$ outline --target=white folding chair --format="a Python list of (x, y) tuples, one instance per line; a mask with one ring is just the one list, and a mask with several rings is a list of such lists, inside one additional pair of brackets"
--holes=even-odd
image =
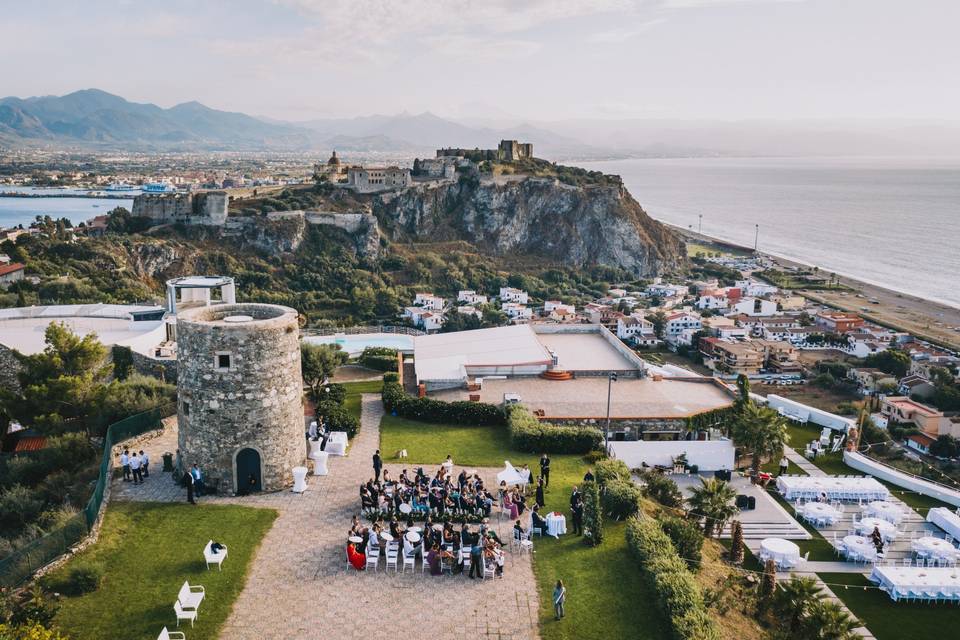
[(177, 618), (177, 624), (178, 628), (181, 620), (189, 620), (192, 628), (194, 626), (194, 622), (197, 617), (197, 610), (185, 610), (182, 606), (179, 600), (177, 600), (174, 605), (175, 614)]
[(411, 553), (404, 552), (403, 557), (403, 564), (401, 569), (401, 573), (405, 572), (406, 565), (411, 567), (411, 571), (415, 571), (416, 552), (415, 551)]
[(372, 568), (375, 573), (378, 569), (379, 563), (379, 548), (368, 548), (366, 558), (366, 567), (368, 570)]

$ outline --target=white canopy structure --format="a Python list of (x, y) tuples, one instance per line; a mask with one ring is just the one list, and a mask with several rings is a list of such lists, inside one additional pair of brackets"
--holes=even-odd
[(497, 474), (497, 482), (504, 482), (508, 485), (519, 485), (524, 486), (529, 483), (531, 474), (530, 470), (517, 470), (509, 461), (505, 461), (505, 468)]

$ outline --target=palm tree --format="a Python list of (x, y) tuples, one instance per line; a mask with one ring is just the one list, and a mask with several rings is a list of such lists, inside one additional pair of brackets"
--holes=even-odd
[(839, 603), (824, 599), (820, 599), (812, 605), (806, 625), (809, 631), (805, 636), (817, 640), (857, 640), (860, 636), (855, 630), (860, 626), (860, 622), (849, 614)]
[(790, 580), (781, 584), (781, 589), (777, 593), (774, 599), (774, 608), (780, 618), (787, 621), (787, 628), (791, 636), (795, 636), (802, 623), (809, 615), (813, 607), (819, 600), (822, 593), (822, 589), (814, 578), (793, 576)]
[(775, 457), (781, 456), (786, 442), (787, 435), (785, 419), (774, 410), (768, 407), (761, 407), (751, 403), (745, 403), (734, 423), (732, 433), (734, 442), (752, 452), (752, 460), (751, 467), (755, 477), (759, 469), (762, 457), (766, 456)]
[(738, 509), (733, 503), (737, 493), (729, 484), (716, 478), (710, 479), (701, 478), (701, 486), (693, 490), (689, 502), (691, 514), (698, 518), (704, 518), (704, 535), (708, 538), (712, 537), (715, 530), (719, 536), (725, 521), (738, 513)]

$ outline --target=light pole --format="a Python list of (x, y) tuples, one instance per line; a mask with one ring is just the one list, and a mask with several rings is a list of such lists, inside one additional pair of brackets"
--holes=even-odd
[(611, 421), (610, 416), (611, 397), (612, 387), (612, 383), (617, 380), (617, 372), (611, 372), (608, 376), (608, 396), (607, 401), (606, 424), (604, 437), (605, 445), (605, 453), (609, 456), (609, 434)]
[(698, 234), (702, 234), (702, 219), (703, 215), (699, 213), (698, 218), (699, 218), (698, 227)]

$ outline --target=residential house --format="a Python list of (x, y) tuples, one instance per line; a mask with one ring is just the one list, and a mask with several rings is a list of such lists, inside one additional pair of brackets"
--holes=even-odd
[(570, 304), (566, 304), (556, 300), (549, 300), (544, 302), (544, 312), (549, 314), (555, 310), (564, 310), (570, 313), (575, 313), (575, 306)]
[(755, 375), (764, 370), (771, 370), (779, 373), (796, 372), (801, 368), (797, 361), (795, 348), (787, 342), (759, 340), (733, 341), (710, 337), (700, 339), (699, 349), (704, 358), (705, 364), (712, 369), (726, 374), (745, 375)]
[(956, 438), (960, 433), (960, 424), (953, 421), (942, 412), (934, 408), (911, 399), (905, 396), (888, 396), (881, 400), (880, 414), (890, 423), (912, 425), (929, 436), (935, 438), (941, 435), (952, 435)]
[(750, 330), (741, 326), (732, 318), (721, 316), (711, 316), (702, 319), (702, 329), (712, 336), (724, 338), (745, 338), (749, 336)]
[(532, 316), (532, 310), (523, 304), (512, 302), (506, 302), (501, 305), (501, 310), (515, 323), (531, 320)]
[(896, 378), (893, 376), (875, 368), (852, 368), (847, 371), (847, 378), (856, 382), (859, 392), (864, 395), (875, 395), (883, 386), (896, 385)]
[(647, 286), (644, 293), (648, 296), (655, 296), (663, 298), (670, 298), (680, 296), (686, 296), (689, 292), (689, 287), (685, 285), (664, 284), (657, 279), (653, 284)]
[(918, 433), (907, 436), (906, 441), (906, 445), (908, 448), (928, 456), (930, 447), (937, 439), (923, 433)]
[(0, 265), (0, 287), (5, 288), (16, 282), (24, 280), (25, 274), (25, 265), (21, 263), (13, 262), (4, 265)]
[(428, 333), (431, 332), (438, 331), (443, 326), (445, 319), (442, 313), (428, 311), (421, 316), (421, 328)]
[(639, 346), (651, 346), (655, 345), (659, 342), (656, 336), (653, 323), (639, 315), (631, 315), (617, 319), (616, 334), (618, 338), (626, 342), (635, 344)]
[(468, 315), (472, 315), (478, 318), (482, 319), (482, 312), (471, 305), (464, 305), (456, 308), (458, 314), (464, 316)]
[(718, 289), (704, 291), (698, 298), (695, 305), (698, 309), (723, 310), (729, 308), (729, 301), (725, 290)]
[(458, 292), (457, 301), (471, 305), (478, 305), (487, 304), (488, 300), (487, 295), (478, 294), (472, 290), (462, 290)]
[(757, 321), (755, 332), (766, 340), (783, 341), (789, 341), (791, 330), (800, 327), (798, 319), (790, 316), (772, 316), (764, 318), (762, 317)]
[(737, 314), (744, 314), (754, 316), (774, 316), (777, 312), (777, 304), (771, 301), (759, 298), (746, 297), (741, 299), (735, 304), (731, 306), (731, 310)]
[(612, 298), (616, 298), (625, 296), (628, 292), (622, 288), (609, 288), (608, 291), (608, 296)]
[(840, 334), (844, 334), (864, 327), (864, 321), (860, 316), (850, 313), (824, 310), (818, 313), (815, 318), (816, 325), (828, 332)]
[(907, 375), (899, 381), (898, 392), (903, 395), (909, 397), (930, 398), (936, 391), (934, 384), (925, 377), (918, 375)]
[(428, 309), (438, 311), (442, 311), (445, 306), (445, 299), (437, 296), (431, 293), (417, 293), (413, 302), (414, 306), (419, 306)]
[(557, 322), (564, 323), (576, 322), (578, 316), (571, 306), (562, 306), (553, 309), (548, 316), (551, 319)]
[(415, 306), (410, 306), (405, 308), (401, 317), (409, 319), (414, 326), (418, 326), (422, 325), (422, 316), (429, 312), (429, 310), (423, 307)]
[(522, 290), (511, 287), (501, 287), (499, 295), (501, 301), (518, 303), (526, 305), (529, 301), (529, 296), (527, 292)]
[(738, 288), (742, 291), (744, 296), (753, 297), (763, 297), (775, 294), (779, 291), (777, 286), (750, 279), (745, 279), (736, 281), (734, 286)]
[(702, 319), (699, 314), (692, 312), (681, 311), (667, 315), (664, 327), (664, 336), (668, 339), (677, 337), (686, 330), (691, 329), (695, 332), (702, 329)]

